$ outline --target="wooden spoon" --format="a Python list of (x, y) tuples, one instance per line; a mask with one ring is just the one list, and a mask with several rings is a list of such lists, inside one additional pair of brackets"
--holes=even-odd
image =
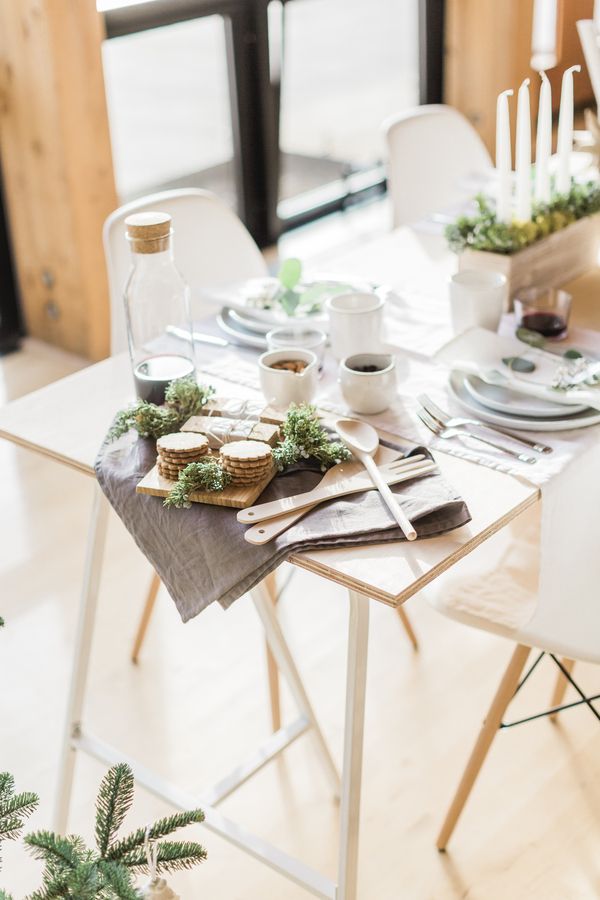
[(381, 474), (373, 458), (379, 446), (379, 437), (375, 429), (367, 423), (352, 419), (338, 419), (335, 424), (335, 429), (343, 442), (360, 461), (366, 469), (391, 513), (407, 539), (411, 541), (417, 539), (417, 533)]

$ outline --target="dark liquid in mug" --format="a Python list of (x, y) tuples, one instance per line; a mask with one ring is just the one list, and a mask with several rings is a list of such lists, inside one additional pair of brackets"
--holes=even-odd
[(383, 370), (379, 367), (371, 364), (372, 365), (354, 366), (351, 367), (352, 371), (355, 371), (361, 373), (373, 373), (378, 372)]
[(554, 313), (539, 312), (524, 314), (521, 323), (523, 327), (549, 338), (556, 337), (563, 334), (566, 330), (567, 324), (564, 318)]
[(150, 357), (138, 364), (134, 370), (134, 378), (137, 396), (142, 400), (161, 405), (165, 400), (165, 392), (170, 382), (194, 373), (195, 369), (193, 364), (188, 358), (170, 354), (164, 354)]

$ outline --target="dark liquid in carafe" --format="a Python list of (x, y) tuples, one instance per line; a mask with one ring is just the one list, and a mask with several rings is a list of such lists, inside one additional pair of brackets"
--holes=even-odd
[(136, 366), (134, 370), (134, 378), (137, 396), (141, 399), (151, 403), (160, 404), (164, 403), (166, 389), (171, 381), (194, 373), (195, 368), (192, 362), (186, 357), (170, 354), (163, 354), (147, 358)]
[(566, 321), (560, 316), (556, 314), (547, 312), (537, 312), (524, 315), (522, 319), (522, 326), (549, 338), (561, 335), (566, 329)]

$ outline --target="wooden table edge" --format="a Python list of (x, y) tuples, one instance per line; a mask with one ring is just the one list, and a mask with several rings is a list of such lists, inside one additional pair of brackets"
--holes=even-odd
[[(401, 605), (450, 568), (457, 562), (471, 553), (486, 540), (501, 530), (528, 508), (539, 502), (541, 493), (538, 487), (536, 491), (487, 529), (464, 544), (437, 566), (413, 582), (409, 588), (397, 594), (392, 594), (382, 590), (376, 589), (366, 583), (344, 575), (320, 563), (318, 559), (300, 554), (294, 554), (289, 558), (288, 562), (343, 586), (395, 608)], [(396, 547), (405, 542), (392, 542), (391, 546)], [(385, 544), (364, 546), (390, 546)]]

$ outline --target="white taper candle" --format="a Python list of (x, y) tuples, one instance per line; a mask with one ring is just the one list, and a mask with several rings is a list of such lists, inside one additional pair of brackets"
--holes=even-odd
[(564, 71), (562, 82), (558, 129), (557, 149), (558, 161), (556, 184), (557, 193), (567, 194), (571, 186), (571, 160), (573, 140), (573, 112), (574, 108), (573, 91), (573, 71), (581, 71), (581, 65), (575, 65)]
[(576, 23), (578, 32), (597, 105), (597, 115), (600, 120), (600, 60), (599, 37), (599, 21), (597, 17), (600, 13), (600, 4), (596, 2), (594, 16), (595, 20), (580, 20)]
[(509, 105), (508, 98), (513, 95), (513, 89), (502, 91), (497, 100), (496, 131), (496, 155), (497, 185), (497, 209), (496, 213), (497, 221), (509, 224), (512, 219), (511, 187), (512, 173), (511, 139), (510, 130)]
[(550, 200), (550, 180), (549, 163), (551, 154), (552, 138), (552, 109), (551, 86), (545, 72), (541, 71), (542, 82), (539, 101), (537, 125), (535, 178), (535, 201), (547, 204)]
[(530, 78), (526, 78), (522, 83), (518, 93), (516, 144), (516, 207), (515, 214), (517, 219), (521, 221), (531, 221), (531, 123), (529, 89)]

